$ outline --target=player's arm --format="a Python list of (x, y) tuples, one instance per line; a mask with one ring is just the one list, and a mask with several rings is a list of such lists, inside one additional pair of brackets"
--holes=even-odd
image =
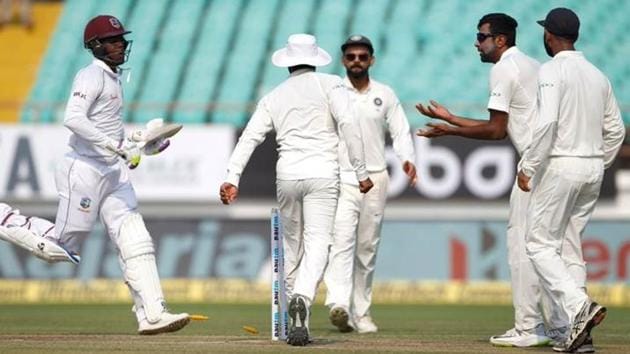
[(350, 162), (357, 176), (359, 183), (359, 188), (362, 193), (367, 193), (373, 186), (373, 185), (366, 168), (362, 137), (360, 127), (354, 111), (351, 106), (347, 89), (343, 84), (341, 80), (337, 80), (333, 85), (327, 95), (332, 116), (337, 122), (340, 138), (345, 140)]
[(74, 80), (70, 96), (67, 103), (64, 118), (64, 126), (78, 136), (107, 151), (113, 151), (118, 148), (119, 142), (112, 139), (97, 129), (94, 125), (88, 118), (88, 113), (91, 107), (99, 96), (104, 83), (101, 75), (95, 75), (92, 71), (84, 70), (77, 74)]
[(538, 171), (543, 164), (549, 157), (556, 135), (559, 110), (560, 96), (560, 88), (561, 82), (558, 74), (551, 65), (543, 65), (539, 73), (538, 80), (538, 88), (537, 124), (533, 132), (531, 145), (521, 160), (521, 169), (518, 174), (518, 183), (520, 188), (525, 191), (530, 191), (529, 181)]
[(271, 116), (267, 108), (265, 98), (259, 103), (255, 111), (238, 141), (233, 151), (228, 164), (228, 171), (226, 180), (220, 188), (220, 193), (221, 201), (225, 204), (229, 204), (237, 198), (238, 194), (238, 187), (242, 173), (251, 155), (256, 147), (263, 142), (266, 136), (273, 128)]
[(422, 129), (417, 132), (417, 135), (431, 138), (448, 135), (459, 136), (470, 138), (486, 140), (497, 140), (504, 139), (507, 135), (507, 131), (508, 113), (501, 111), (490, 109), (490, 119), (487, 121), (479, 121), (481, 124), (466, 126), (455, 126), (442, 123), (428, 123), (426, 128)]
[(458, 116), (453, 114), (444, 106), (434, 100), (430, 100), (429, 103), (425, 106), (419, 103), (415, 106), (418, 111), (422, 114), (430, 118), (439, 119), (456, 126), (461, 127), (466, 127), (480, 125), (484, 124), (488, 121), (483, 120), (479, 120)]
[(604, 158), (605, 168), (608, 168), (613, 162), (622, 144), (625, 137), (625, 129), (618, 104), (610, 84), (608, 82), (608, 95), (604, 112), (603, 127)]
[(398, 99), (392, 91), (391, 93), (391, 102), (393, 102), (387, 111), (386, 120), (390, 134), (392, 138), (393, 148), (403, 165), (403, 170), (407, 176), (411, 185), (415, 184), (417, 177), (416, 167), (414, 163), (415, 159), (415, 152), (411, 137), (409, 123)]

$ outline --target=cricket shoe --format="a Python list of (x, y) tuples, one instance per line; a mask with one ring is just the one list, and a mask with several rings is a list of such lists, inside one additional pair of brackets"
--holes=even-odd
[(545, 334), (544, 325), (541, 323), (533, 329), (524, 331), (513, 328), (500, 335), (492, 336), (490, 339), (490, 343), (496, 346), (509, 347), (529, 347), (546, 346), (553, 340)]
[(349, 324), (350, 317), (346, 309), (342, 307), (337, 306), (332, 308), (329, 313), (329, 318), (332, 324), (338, 328), (340, 332), (344, 333), (353, 332), (353, 327)]
[(138, 333), (141, 335), (152, 335), (164, 333), (174, 332), (179, 330), (186, 326), (190, 322), (190, 318), (189, 314), (185, 313), (177, 314), (172, 314), (168, 312), (163, 312), (159, 320), (154, 323), (150, 323), (146, 318), (142, 320), (139, 324)]
[(587, 299), (582, 306), (580, 310), (576, 315), (572, 323), (571, 330), (567, 338), (566, 342), (553, 348), (556, 351), (571, 352), (575, 352), (578, 348), (587, 343), (589, 337), (592, 329), (604, 320), (607, 312), (607, 309), (597, 303)]
[(359, 318), (355, 319), (354, 324), (354, 326), (358, 333), (363, 334), (372, 333), (376, 333), (378, 332), (378, 328), (374, 322), (373, 321), (370, 315), (366, 315)]
[[(585, 341), (581, 346), (574, 350), (569, 353), (595, 353), (595, 348), (593, 344), (593, 340), (591, 336), (589, 335)], [(563, 343), (557, 343), (553, 346), (553, 350), (556, 352), (568, 352), (565, 347)]]
[(301, 296), (298, 295), (290, 301), (289, 306), (288, 313), (291, 319), (291, 327), (288, 334), (287, 343), (294, 346), (306, 346), (309, 342), (309, 332), (308, 327), (309, 315), (309, 311), (306, 300)]

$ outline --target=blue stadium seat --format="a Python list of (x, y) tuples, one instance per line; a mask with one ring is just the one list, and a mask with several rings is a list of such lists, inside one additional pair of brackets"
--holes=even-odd
[(184, 65), (186, 59), (190, 52), (195, 31), (202, 17), (205, 0), (174, 1), (166, 14), (168, 20), (162, 28), (150, 54), (151, 60), (145, 66), (147, 70), (143, 82), (143, 87), (134, 100), (138, 107), (131, 113), (132, 121), (142, 123), (157, 117), (166, 118), (169, 113), (168, 108), (171, 103), (177, 96), (178, 83), (181, 75), (187, 69)]
[(244, 125), (248, 118), (249, 108), (255, 94), (253, 89), (259, 77), (262, 66), (267, 63), (266, 53), (273, 21), (276, 12), (277, 0), (269, 0), (265, 1), (250, 1), (243, 10), (238, 35), (229, 56), (218, 99), (222, 106), (217, 107), (210, 121), (217, 123), (228, 123), (238, 126)]
[[(204, 17), (205, 21), (200, 31), (199, 38), (196, 46), (191, 54), (191, 59), (184, 76), (183, 81), (173, 114), (173, 121), (181, 123), (205, 123), (208, 116), (208, 110), (216, 91), (216, 85), (220, 77), (222, 65), (226, 59), (232, 33), (237, 24), (236, 20), (241, 6), (241, 1), (236, 0), (232, 1), (215, 1), (211, 3)], [(217, 26), (216, 23), (226, 23), (222, 26)]]

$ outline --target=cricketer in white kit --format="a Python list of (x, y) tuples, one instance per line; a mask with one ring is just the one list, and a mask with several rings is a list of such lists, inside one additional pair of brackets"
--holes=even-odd
[(415, 154), (407, 118), (395, 93), (390, 87), (370, 78), (369, 69), (375, 60), (372, 43), (366, 36), (354, 35), (348, 38), (341, 47), (343, 55), (342, 62), (348, 73), (343, 83), (349, 88), (352, 104), (361, 128), (367, 171), (375, 186), (367, 194), (361, 194), (357, 187), (357, 180), (349, 160), (347, 146), (341, 141), (339, 151), (341, 185), (338, 205), (335, 218), (334, 237), (324, 278), (327, 288), (326, 304), (330, 309), (329, 317), (333, 325), (337, 326), (340, 331), (347, 332), (355, 329), (360, 333), (376, 333), (378, 329), (372, 318), (370, 308), (372, 300), (372, 286), (376, 260), (385, 208), (389, 178), (385, 156), (385, 136), (388, 129), (392, 138), (394, 150), (402, 163), (403, 169), (412, 184), (416, 182)]
[[(419, 131), (418, 135), (432, 138), (447, 135), (453, 135), (487, 140), (502, 139), (508, 134), (520, 157), (526, 152), (530, 144), (536, 116), (537, 76), (540, 65), (539, 62), (520, 51), (516, 45), (516, 32), (517, 22), (510, 16), (500, 13), (493, 13), (483, 16), (479, 21), (475, 45), (481, 57), (481, 61), (496, 64), (491, 68), (489, 82), (489, 100), (487, 106), (491, 118), (487, 121), (473, 120), (454, 116), (444, 107), (435, 102), (426, 107), (420, 104), (416, 107), (421, 113), (432, 118), (438, 118), (454, 125), (429, 123), (429, 129)], [(510, 269), (514, 315), (514, 327), (502, 334), (490, 337), (490, 343), (499, 346), (529, 347), (550, 344), (551, 339), (546, 328), (552, 330), (566, 325), (540, 296), (540, 281), (526, 252), (525, 242), (527, 209), (529, 202), (529, 194), (520, 190), (515, 180), (510, 197), (510, 208), (507, 232), (508, 262)], [(578, 262), (581, 251), (579, 244), (565, 244), (562, 249), (563, 257)], [(585, 275), (585, 268), (575, 268), (576, 272), (581, 272)], [(545, 315), (548, 319), (545, 327)]]
[(141, 152), (148, 154), (156, 154), (168, 146), (168, 140), (161, 140), (155, 145), (143, 147), (143, 152), (135, 142), (126, 138), (123, 125), (123, 93), (120, 79), (121, 71), (118, 67), (126, 61), (130, 44), (123, 36), (129, 33), (114, 16), (100, 15), (89, 21), (85, 27), (84, 38), (85, 47), (90, 49), (95, 58), (91, 64), (79, 71), (75, 78), (65, 112), (64, 125), (73, 132), (68, 143), (71, 149), (57, 167), (56, 179), (59, 201), (55, 224), (40, 218), (23, 216), (5, 204), (0, 204), (0, 237), (29, 250), (39, 257), (51, 262), (61, 261), (80, 262), (78, 253), (80, 241), (89, 235), (96, 220), (100, 218), (119, 253), (119, 259), (125, 281), (131, 293), (140, 334), (153, 334), (176, 331), (184, 327), (190, 320), (188, 314), (170, 314), (167, 309), (157, 270), (153, 242), (137, 209), (136, 195), (129, 178), (129, 169), (139, 166)]
[[(538, 77), (538, 94), (537, 123), (530, 148), (524, 155), (518, 177), (518, 186), (525, 191), (532, 191), (528, 212), (526, 246), (527, 252), (540, 278), (544, 295), (569, 326), (564, 340), (558, 340), (553, 349), (564, 352), (573, 352), (592, 342), (591, 330), (605, 319), (606, 308), (591, 300), (585, 290), (586, 276), (576, 276), (572, 268), (584, 268), (584, 261), (580, 251), (578, 263), (565, 259), (559, 251), (565, 243), (580, 244), (583, 232), (592, 214), (598, 198), (605, 169), (612, 165), (625, 136), (625, 129), (617, 102), (610, 83), (604, 74), (586, 59), (582, 52), (576, 51), (574, 44), (578, 40), (580, 22), (576, 14), (568, 8), (557, 8), (550, 11), (545, 19), (538, 22), (545, 28), (544, 37), (545, 48), (551, 60), (541, 66)], [(536, 177), (536, 185), (529, 185), (530, 179)], [(566, 232), (573, 226), (573, 232)]]
[(275, 131), (279, 155), (276, 167), (277, 175), (277, 192), (284, 240), (285, 270), (287, 295), (290, 300), (288, 312), (292, 321), (287, 341), (291, 345), (303, 346), (309, 343), (308, 323), (310, 307), (314, 300), (318, 283), (322, 277), (327, 262), (329, 247), (332, 242), (333, 225), (339, 192), (339, 177), (338, 146), (340, 138), (346, 142), (356, 178), (360, 181), (358, 189), (364, 193), (370, 190), (372, 183), (366, 170), (360, 129), (351, 108), (347, 89), (339, 76), (315, 72), (315, 67), (326, 65), (331, 61), (330, 55), (318, 46), (314, 36), (306, 34), (294, 34), (289, 37), (286, 47), (278, 50), (272, 55), (272, 63), (276, 66), (289, 68), (290, 76), (259, 101), (256, 109), (241, 136), (230, 158), (226, 181), (220, 188), (221, 201), (225, 204), (233, 202), (238, 195), (238, 187), (241, 175), (253, 151), (264, 139), (268, 132)]

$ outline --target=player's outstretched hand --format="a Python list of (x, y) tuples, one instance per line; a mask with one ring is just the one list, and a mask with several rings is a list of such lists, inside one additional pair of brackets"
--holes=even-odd
[(415, 184), (417, 180), (417, 173), (415, 165), (411, 162), (406, 160), (403, 164), (403, 169), (404, 173), (408, 176), (410, 186), (416, 185)]
[(238, 187), (234, 186), (233, 184), (226, 182), (221, 185), (220, 190), (220, 198), (223, 204), (227, 205), (232, 203), (237, 198), (238, 194)]
[(366, 193), (374, 186), (373, 183), (369, 177), (364, 180), (359, 182), (359, 188), (361, 193)]
[(452, 115), (448, 109), (437, 102), (433, 100), (429, 100), (430, 105), (425, 106), (419, 103), (415, 106), (418, 111), (422, 114), (431, 118), (440, 119), (449, 122), (452, 116)]
[(416, 135), (429, 138), (433, 138), (451, 134), (452, 126), (442, 123), (428, 123), (425, 128), (419, 129), (416, 133)]
[(521, 169), (518, 173), (517, 180), (518, 185), (520, 189), (526, 192), (530, 192), (529, 180), (530, 182), (530, 177), (526, 176), (522, 170)]

